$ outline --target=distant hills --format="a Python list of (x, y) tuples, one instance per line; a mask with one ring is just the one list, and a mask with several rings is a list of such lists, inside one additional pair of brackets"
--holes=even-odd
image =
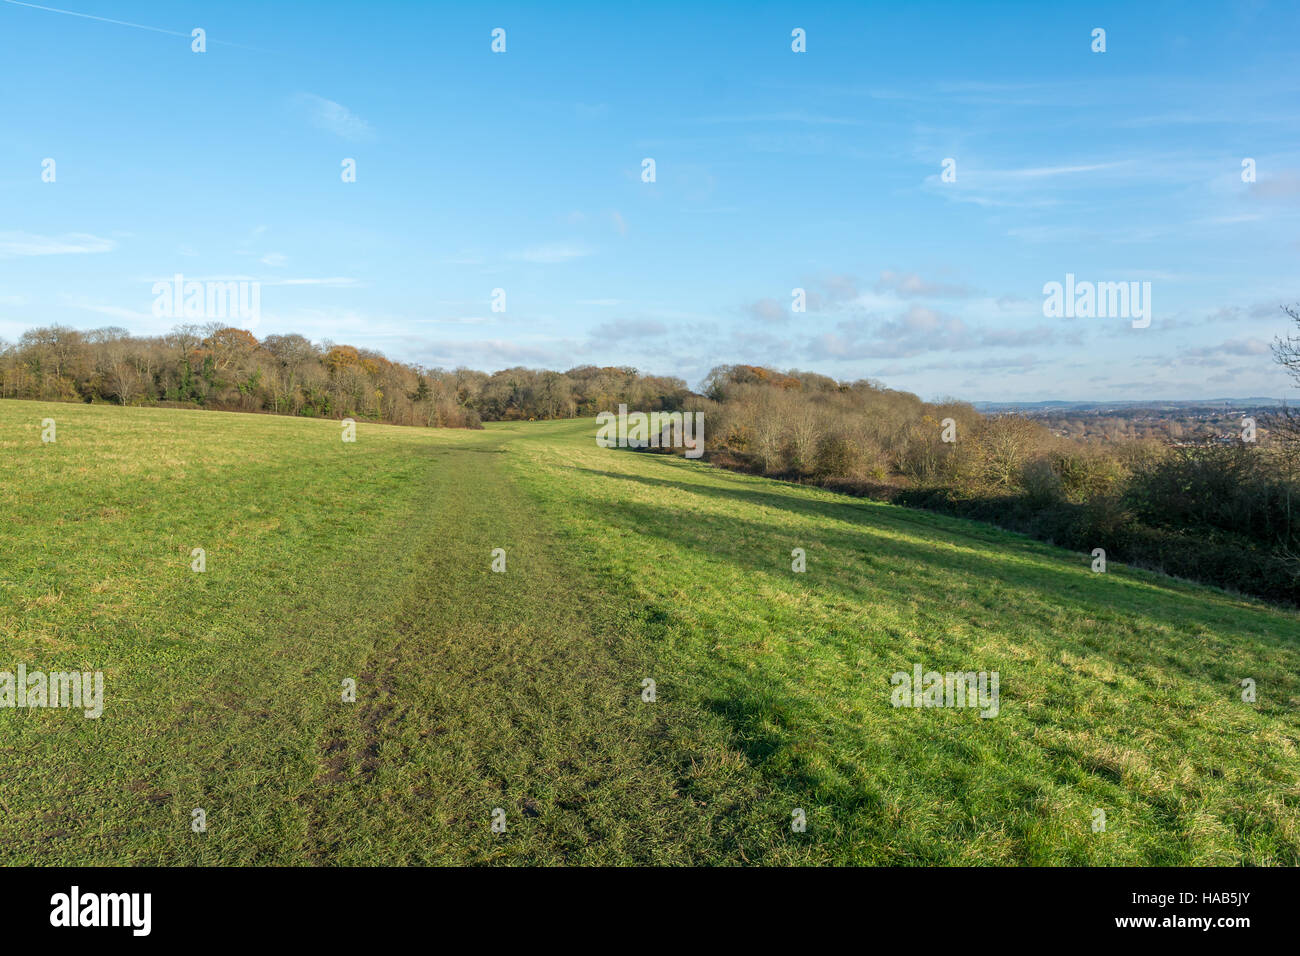
[(1043, 411), (1098, 413), (1115, 410), (1149, 409), (1159, 411), (1168, 411), (1211, 408), (1274, 407), (1284, 403), (1281, 399), (1265, 397), (1246, 397), (1197, 400), (1164, 400), (1082, 401), (1048, 400), (1036, 402), (972, 402), (973, 407), (980, 412), (997, 412), (1018, 411), (1022, 412)]

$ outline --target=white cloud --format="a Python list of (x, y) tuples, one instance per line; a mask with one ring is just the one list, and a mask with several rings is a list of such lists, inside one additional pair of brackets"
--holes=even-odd
[(113, 240), (82, 233), (68, 233), (57, 236), (47, 236), (21, 232), (0, 232), (0, 258), (14, 257), (108, 252), (117, 248), (117, 243)]
[(668, 332), (667, 326), (658, 321), (646, 319), (620, 319), (615, 321), (604, 323), (591, 330), (592, 340), (609, 339), (617, 341), (622, 340), (662, 336)]
[(969, 297), (973, 290), (963, 285), (935, 282), (922, 278), (918, 273), (901, 273), (886, 269), (881, 274), (876, 286), (877, 291), (892, 290), (904, 297)]
[(76, 308), (136, 323), (142, 322), (155, 323), (155, 318), (150, 310), (135, 310), (122, 307), (95, 303), (85, 299), (74, 299), (69, 301), (69, 304)]
[(786, 320), (789, 316), (788, 306), (779, 300), (770, 297), (759, 300), (748, 305), (747, 310), (751, 316), (763, 322), (780, 322)]
[(1225, 341), (1214, 346), (1184, 350), (1180, 357), (1192, 364), (1203, 365), (1226, 365), (1226, 356), (1263, 356), (1270, 353), (1270, 343), (1261, 339), (1252, 337), (1244, 337)]
[(462, 341), (412, 339), (411, 344), (414, 350), (425, 358), (425, 363), (437, 367), (452, 367), (463, 364), (473, 367), (496, 369), (522, 364), (534, 365), (539, 367), (562, 368), (572, 348), (553, 349), (548, 347), (498, 339)]
[(580, 245), (568, 243), (549, 243), (524, 249), (514, 257), (527, 262), (545, 264), (556, 264), (588, 256), (592, 254), (590, 250)]

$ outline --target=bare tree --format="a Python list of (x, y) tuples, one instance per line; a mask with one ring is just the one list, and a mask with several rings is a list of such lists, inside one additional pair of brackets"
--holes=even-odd
[[(1300, 475), (1300, 414), (1284, 404), (1280, 412), (1270, 415), (1267, 420), (1270, 436), (1277, 450), (1280, 461), (1289, 479), (1293, 481)], [(1277, 363), (1284, 367), (1295, 381), (1300, 385), (1300, 334), (1276, 338), (1272, 347), (1273, 355)], [(1292, 307), (1282, 306), (1283, 310), (1300, 330), (1300, 306)]]
[(1034, 448), (1042, 441), (1042, 427), (1022, 416), (1011, 414), (1004, 414), (988, 418), (977, 436), (984, 455), (984, 467), (987, 480), (995, 486), (1008, 487), (1015, 485)]
[(817, 409), (804, 402), (799, 402), (787, 417), (787, 424), (791, 466), (800, 473), (807, 473), (813, 471), (818, 444), (822, 435), (822, 428)]
[(135, 362), (133, 341), (124, 334), (107, 337), (96, 345), (97, 363), (100, 373), (109, 389), (122, 405), (128, 405), (139, 392), (140, 378)]
[(304, 367), (319, 361), (319, 352), (308, 339), (299, 334), (269, 335), (263, 343), (263, 347), (277, 359), (280, 366), (279, 375), (274, 376), (275, 398), (276, 409), (283, 402), (285, 408), (294, 413), (300, 407), (299, 390), (302, 383)]
[[(1272, 351), (1276, 361), (1286, 369), (1296, 382), (1300, 384), (1300, 335), (1289, 335), (1285, 337), (1276, 337), (1272, 347)], [(1293, 307), (1282, 306), (1282, 310), (1295, 322), (1298, 330), (1300, 330), (1300, 305)]]

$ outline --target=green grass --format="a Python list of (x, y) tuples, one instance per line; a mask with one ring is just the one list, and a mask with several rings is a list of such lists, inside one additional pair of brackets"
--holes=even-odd
[[(359, 425), (356, 444), (341, 443), (338, 423), (266, 416), (0, 401), (0, 670), (104, 670), (105, 715), (90, 721), (74, 711), (0, 709), (0, 864), (696, 863), (1061, 864), (1297, 864), (1300, 860), (1300, 619), (1294, 613), (1119, 566), (1093, 575), (1089, 559), (981, 525), (713, 469), (696, 462), (596, 447), (593, 422), (495, 424), (477, 433)], [(982, 720), (973, 709), (891, 708), (889, 676), (919, 663), (927, 670), (998, 670), (1002, 712)], [(43, 417), (58, 420), (57, 443), (39, 441)], [(791, 573), (793, 547), (807, 549), (807, 573)], [(207, 572), (189, 571), (193, 547), (207, 550)], [(492, 548), (506, 549), (507, 572), (491, 573)], [(357, 703), (340, 701), (344, 678), (358, 681)], [(1257, 681), (1258, 702), (1242, 702), (1240, 680)], [(207, 811), (207, 833), (191, 832), (192, 809)], [(792, 809), (806, 810), (807, 832), (791, 833)], [(491, 832), (494, 807), (506, 810), (506, 833)], [(658, 700), (642, 702), (642, 679), (655, 680)], [(1106, 811), (1106, 831), (1092, 832), (1093, 810)]]

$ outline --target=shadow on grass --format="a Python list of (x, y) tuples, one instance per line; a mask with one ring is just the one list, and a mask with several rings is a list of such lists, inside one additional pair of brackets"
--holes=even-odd
[[(1085, 561), (1074, 571), (1047, 546), (991, 529), (986, 540), (951, 528), (961, 520), (926, 515), (915, 521), (886, 506), (830, 503), (741, 487), (723, 487), (583, 468), (577, 470), (602, 477), (746, 504), (757, 504), (818, 518), (833, 517), (849, 522), (843, 528), (818, 530), (820, 545), (860, 553), (864, 562), (875, 567), (864, 576), (871, 584), (859, 588), (827, 576), (816, 576), (816, 552), (812, 550), (807, 580), (852, 602), (880, 601), (941, 612), (958, 597), (982, 610), (983, 628), (999, 625), (1007, 595), (990, 595), (990, 585), (1035, 592), (1043, 599), (1039, 607), (1023, 604), (1015, 610), (1021, 621), (1039, 619), (1045, 628), (1059, 628), (1061, 611), (1072, 617), (1131, 615), (1150, 625), (1183, 630), (1205, 627), (1253, 641), (1272, 652), (1296, 653), (1300, 627), (1284, 637), (1286, 614), (1270, 608), (1243, 604), (1215, 591), (1200, 592), (1125, 572), (1093, 575)], [(584, 504), (604, 523), (649, 535), (752, 572), (781, 577), (789, 569), (784, 557), (792, 546), (809, 547), (796, 530), (750, 519), (710, 514), (705, 528), (667, 515), (661, 507), (631, 502), (603, 503), (591, 499)], [(1051, 630), (1033, 642), (1053, 658), (1063, 650), (1090, 658), (1101, 652), (1119, 668), (1141, 665), (1178, 670), (1191, 681), (1219, 683), (1232, 678), (1227, 665), (1212, 657), (1194, 666), (1178, 643), (1195, 639), (1181, 636), (1163, 644), (1122, 640), (1123, 634), (1103, 636), (1085, 631), (1078, 636)], [(771, 550), (758, 552), (737, 543), (758, 538), (773, 542)], [(911, 570), (908, 574), (887, 573), (890, 565)], [(906, 540), (883, 532), (908, 533)], [(922, 532), (931, 542), (917, 540)]]
[[(971, 541), (982, 551), (992, 547), (1024, 560), (1065, 563), (1064, 554), (1078, 554), (1079, 568), (1089, 568), (1092, 558), (1023, 535), (970, 519), (861, 499), (829, 500), (798, 495), (795, 489), (842, 497), (828, 490), (790, 484), (790, 492), (761, 491), (755, 484), (768, 479), (739, 475), (732, 481), (732, 473), (709, 471), (707, 477), (724, 479), (722, 485), (629, 474), (585, 467), (565, 466), (591, 475), (637, 483), (650, 487), (675, 489), (693, 494), (767, 507), (816, 518), (841, 520), (869, 533), (875, 528), (923, 532), (928, 536), (947, 538), (955, 546), (968, 546)], [(1131, 569), (1112, 561), (1109, 583), (1123, 582), (1160, 593), (1162, 601), (1175, 597), (1206, 601), (1248, 612), (1261, 611), (1287, 617), (1287, 610), (1275, 608), (1204, 585), (1184, 582), (1150, 571)], [(641, 456), (672, 472), (681, 467), (657, 456)], [(1061, 571), (1062, 584), (1078, 581), (1073, 571)]]

